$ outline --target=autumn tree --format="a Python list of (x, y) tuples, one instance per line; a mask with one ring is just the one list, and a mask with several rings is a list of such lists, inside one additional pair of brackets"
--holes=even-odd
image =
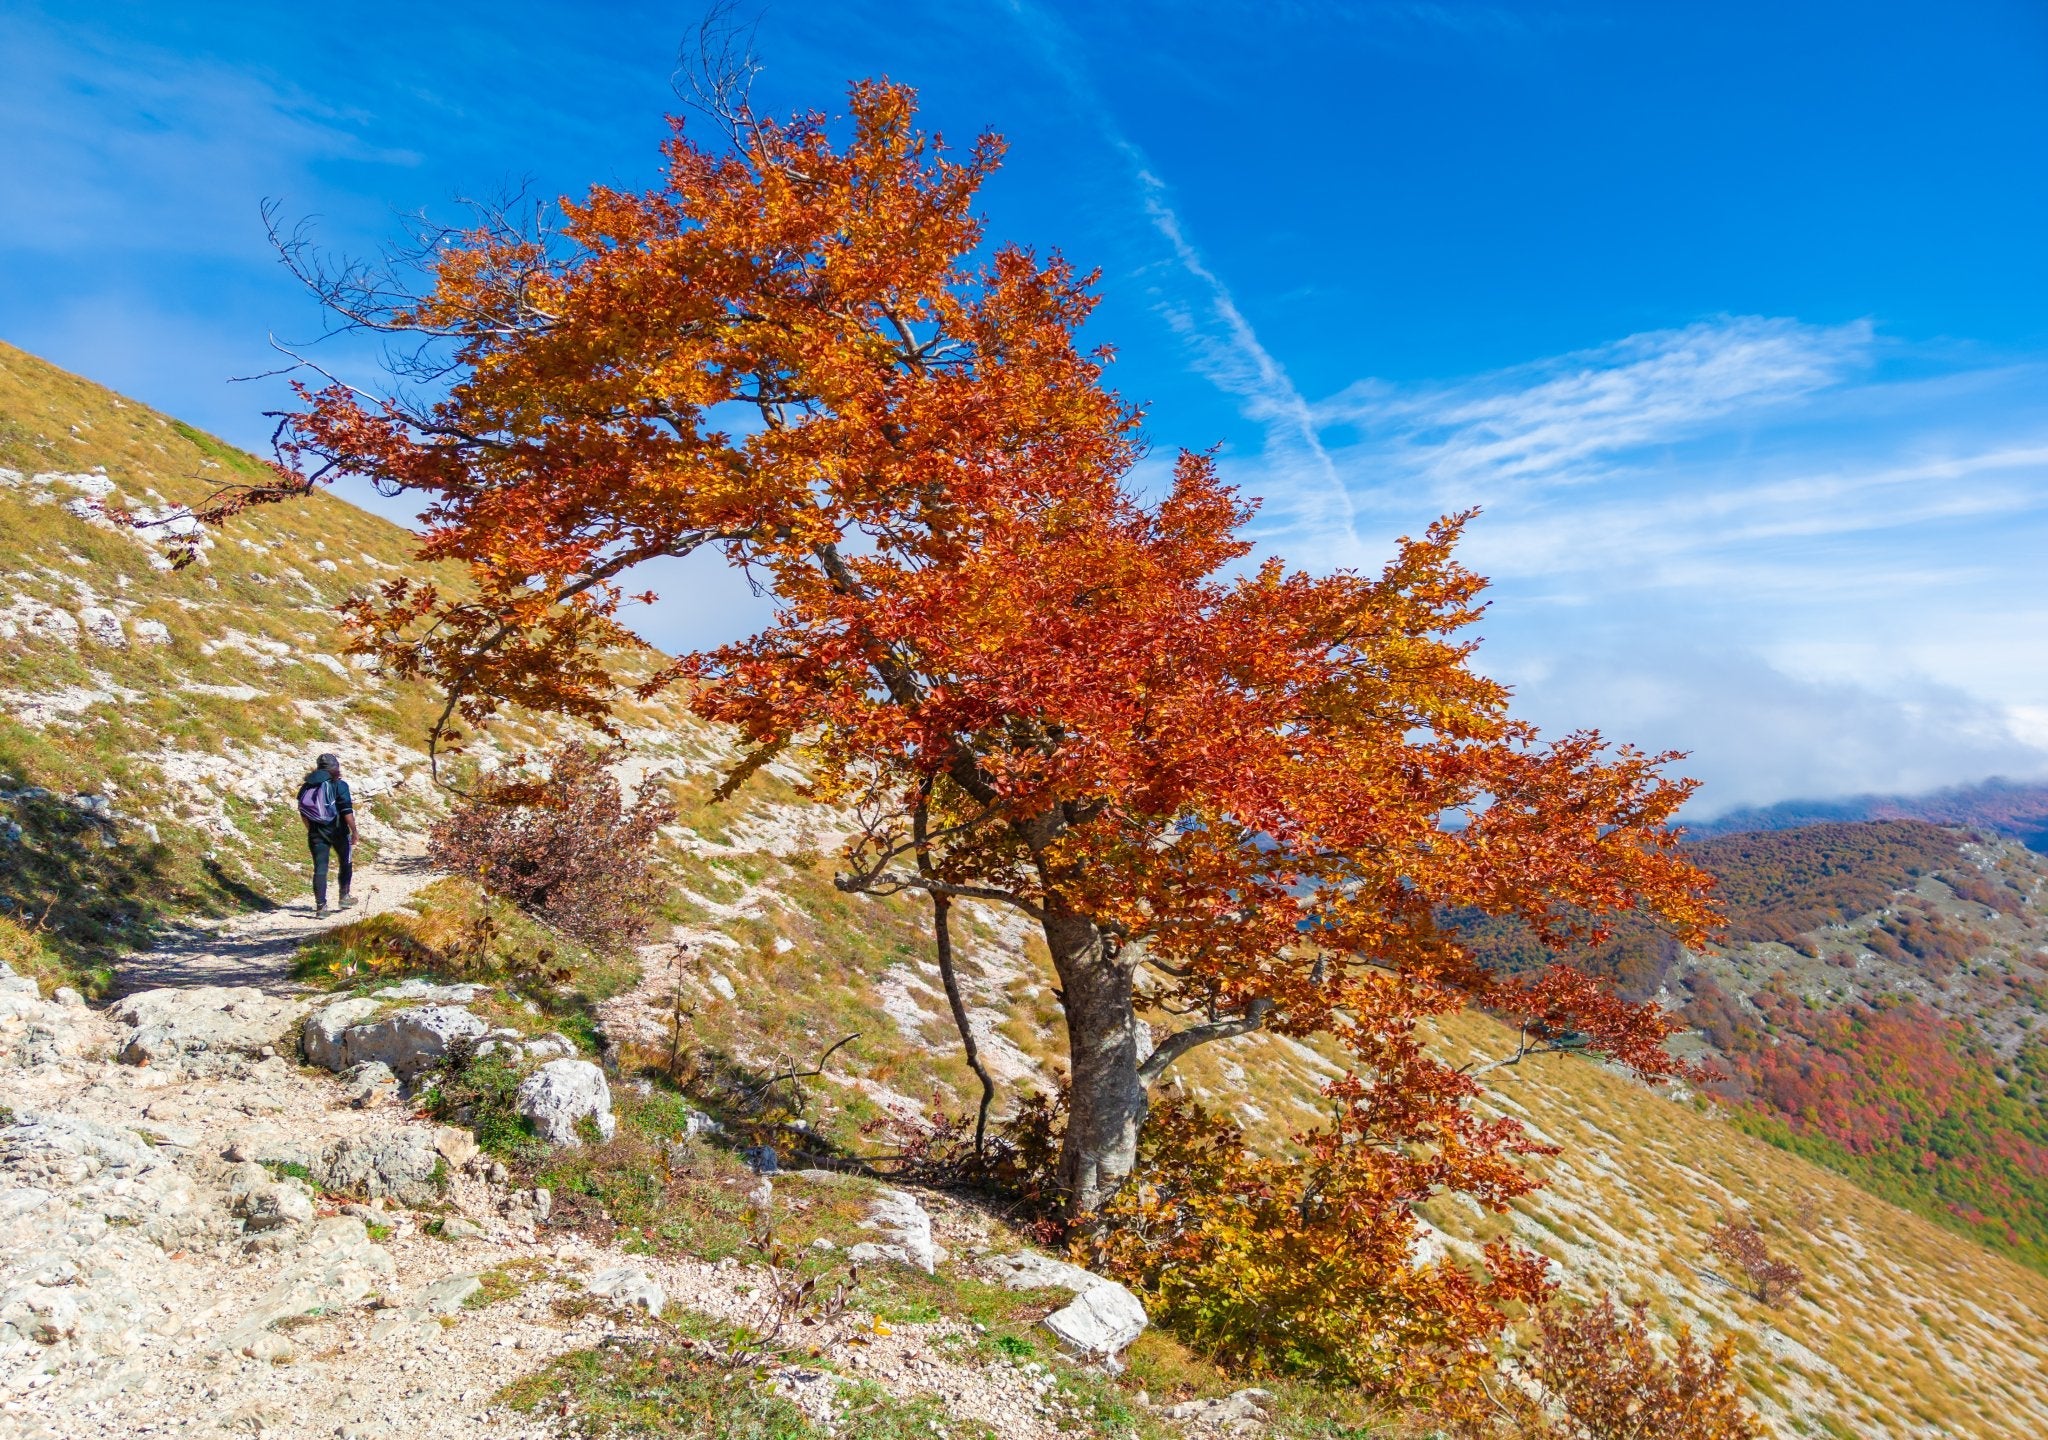
[[(698, 715), (736, 728), (753, 748), (732, 784), (787, 746), (806, 752), (819, 794), (861, 817), (838, 878), (846, 890), (929, 896), (939, 959), (952, 987), (949, 907), (964, 900), (1017, 908), (1039, 925), (1056, 969), (1068, 1033), (1072, 1097), (1060, 1173), (1070, 1214), (1096, 1213), (1131, 1173), (1151, 1091), (1196, 1046), (1254, 1031), (1333, 1036), (1355, 1059), (1317, 1144), (1444, 1151), (1443, 1184), (1518, 1142), (1467, 1111), (1477, 1080), (1427, 1051), (1425, 1023), (1476, 1003), (1522, 1026), (1518, 1052), (1587, 1047), (1655, 1076), (1670, 1072), (1665, 1019), (1563, 966), (1506, 978), (1475, 964), (1437, 924), (1447, 906), (1518, 917), (1560, 944), (1615, 913), (1647, 908), (1687, 931), (1704, 921), (1700, 876), (1678, 858), (1665, 823), (1689, 791), (1652, 757), (1584, 733), (1545, 741), (1470, 664), (1482, 583), (1453, 556), (1464, 515), (1401, 543), (1381, 573), (1313, 576), (1247, 560), (1247, 505), (1201, 453), (1182, 454), (1163, 498), (1143, 504), (1126, 481), (1145, 448), (1138, 414), (1105, 384), (1109, 352), (1080, 345), (1093, 279), (1059, 257), (986, 244), (973, 199), (1002, 152), (990, 135), (960, 155), (918, 130), (909, 90), (873, 81), (852, 86), (844, 133), (818, 113), (771, 120), (720, 90), (709, 144), (676, 123), (660, 183), (642, 194), (598, 187), (547, 226), (491, 211), (467, 228), (427, 236), (416, 276), (322, 265), (288, 236), (284, 251), (347, 323), (416, 336), (440, 397), (427, 403), (328, 384), (285, 420), (277, 496), (347, 472), (426, 500), (423, 558), (466, 566), (462, 591), (406, 577), (350, 611), (358, 642), (397, 672), (446, 687), (449, 726), (514, 702), (602, 722), (620, 692), (606, 661), (634, 566), (712, 545), (773, 593), (774, 621), (749, 639), (669, 664), (641, 689), (683, 684)], [(1172, 1023), (1141, 1049), (1140, 1007)]]

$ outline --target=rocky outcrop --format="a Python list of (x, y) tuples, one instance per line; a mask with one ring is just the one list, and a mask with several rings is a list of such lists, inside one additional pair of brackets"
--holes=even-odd
[(579, 1121), (591, 1120), (601, 1140), (610, 1141), (617, 1125), (612, 1113), (609, 1087), (600, 1068), (585, 1060), (557, 1059), (548, 1061), (520, 1084), (515, 1097), (515, 1110), (532, 1124), (537, 1134), (555, 1146), (580, 1146)]
[(322, 1148), (309, 1168), (314, 1179), (323, 1189), (341, 1194), (392, 1199), (407, 1205), (428, 1205), (439, 1199), (448, 1164), (436, 1144), (433, 1132), (422, 1126), (409, 1126), (395, 1133), (341, 1138)]
[(173, 1063), (188, 1064), (202, 1055), (227, 1059), (266, 1052), (279, 1040), (298, 1012), (297, 1003), (271, 997), (252, 987), (204, 987), (148, 990), (129, 996), (112, 1009), (112, 1018), (128, 1028), (117, 1053), (123, 1063), (138, 1065)]

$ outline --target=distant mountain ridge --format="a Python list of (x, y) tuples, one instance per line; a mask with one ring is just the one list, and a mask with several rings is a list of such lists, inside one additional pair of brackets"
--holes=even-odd
[(2018, 781), (1995, 776), (1977, 784), (1951, 787), (1913, 796), (1868, 794), (1832, 800), (1790, 800), (1763, 807), (1745, 807), (1706, 821), (1684, 823), (1688, 834), (1695, 839), (1759, 830), (1787, 830), (1816, 824), (1896, 819), (1922, 820), (1945, 826), (1968, 826), (1988, 830), (2048, 854), (2048, 781)]

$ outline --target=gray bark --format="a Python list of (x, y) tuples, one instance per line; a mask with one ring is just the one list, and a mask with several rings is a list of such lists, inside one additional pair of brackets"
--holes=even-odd
[(1087, 917), (1048, 911), (1042, 926), (1062, 988), (1072, 1070), (1068, 1123), (1058, 1173), (1069, 1216), (1097, 1211), (1121, 1186), (1134, 1168), (1138, 1136), (1147, 1112), (1147, 1089), (1140, 1079), (1132, 963), (1116, 955), (1098, 928)]

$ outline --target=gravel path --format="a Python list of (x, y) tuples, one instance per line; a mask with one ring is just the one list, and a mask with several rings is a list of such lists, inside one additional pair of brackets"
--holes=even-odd
[(379, 845), (379, 860), (357, 870), (354, 882), (356, 906), (324, 920), (317, 917), (310, 894), (269, 911), (245, 915), (218, 926), (182, 926), (168, 932), (154, 949), (125, 956), (116, 966), (116, 996), (162, 987), (249, 986), (277, 996), (304, 990), (290, 976), (290, 959), (302, 941), (336, 924), (365, 917), (404, 904), (418, 890), (438, 876), (427, 864), (418, 841), (398, 836)]
[[(144, 1023), (130, 1014), (44, 1000), (0, 965), (0, 1438), (333, 1436), (340, 1440), (540, 1440), (562, 1430), (500, 1408), (493, 1397), (561, 1352), (661, 1329), (642, 1314), (558, 1304), (627, 1269), (658, 1285), (671, 1304), (739, 1323), (760, 1322), (764, 1276), (750, 1265), (634, 1255), (537, 1222), (535, 1210), (462, 1132), (435, 1127), (388, 1098), (357, 1107), (331, 1075), (291, 1063), (290, 1031), (312, 1003), (288, 978), (292, 948), (324, 926), (305, 904), (186, 934), (119, 967), (124, 992), (175, 986), (193, 1003), (226, 1001), (262, 1034), (121, 1064)], [(971, 1337), (957, 1321), (872, 1329), (853, 1316), (807, 1336), (841, 1369), (900, 1395), (935, 1395), (953, 1415), (981, 1419), (1006, 1440), (1052, 1440), (1063, 1427), (1049, 1371), (974, 1360)], [(246, 1198), (250, 1184), (279, 1189), (252, 1160), (304, 1160), (406, 1144), (409, 1136), (449, 1157), (444, 1190), (422, 1207), (309, 1195), (303, 1215), (259, 1231)], [(433, 876), (417, 860), (381, 866), (358, 880), (361, 917), (399, 904)], [(814, 1414), (829, 1408), (836, 1384), (826, 1371), (789, 1367), (777, 1383)], [(933, 1196), (940, 1230), (963, 1265), (993, 1237)], [(476, 1275), (511, 1265), (525, 1289), (499, 1304), (464, 1307)], [(438, 1239), (429, 1223), (463, 1218), (466, 1239)], [(235, 1000), (220, 984), (266, 990)]]

